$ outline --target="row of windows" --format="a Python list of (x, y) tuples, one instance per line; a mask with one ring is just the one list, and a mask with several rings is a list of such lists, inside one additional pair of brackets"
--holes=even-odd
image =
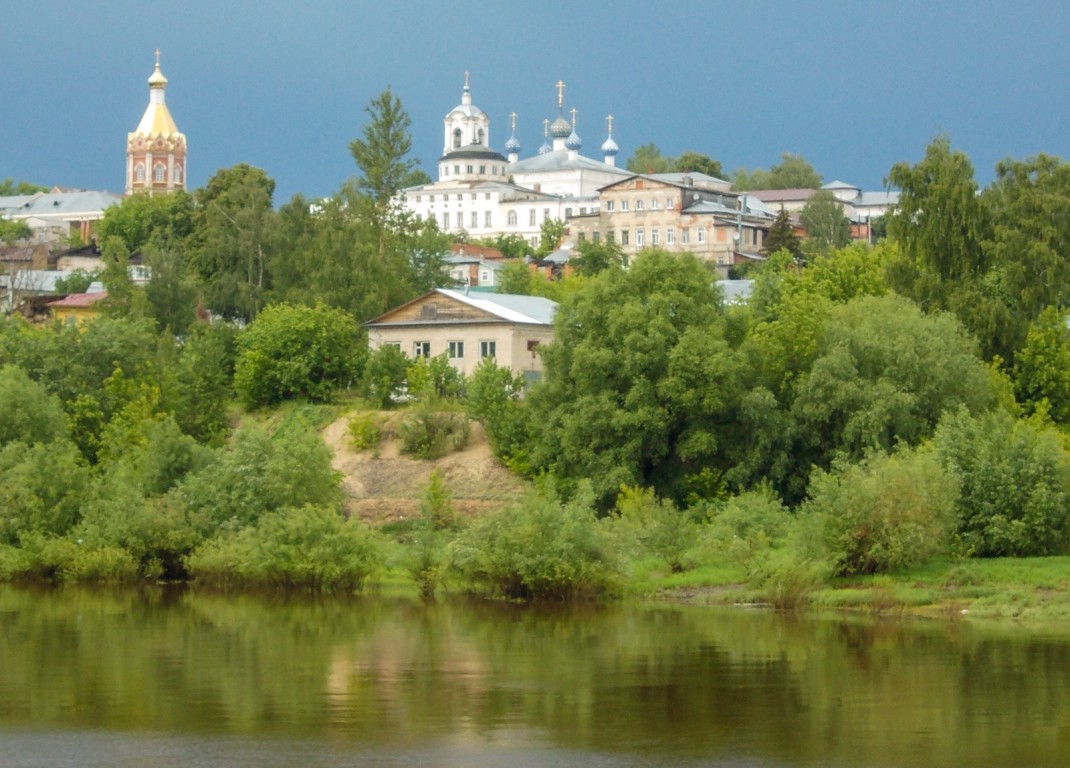
[[(629, 211), (630, 201), (626, 199), (620, 200), (620, 209), (623, 213)], [(646, 201), (639, 199), (634, 201), (636, 211), (640, 211), (645, 210)], [(659, 210), (659, 202), (657, 198), (652, 198), (649, 202), (649, 210)], [(607, 212), (613, 212), (615, 209), (615, 201), (608, 199), (605, 203), (605, 208)], [(665, 210), (671, 210), (674, 208), (675, 202), (673, 198), (665, 198)]]
[[(461, 172), (461, 167), (458, 163), (453, 166), (453, 174), (458, 176)], [(480, 165), (478, 171), (479, 175), (486, 175), (487, 173), (485, 165)], [(471, 165), (466, 165), (466, 174), (473, 174), (475, 166)], [(491, 175), (497, 176), (499, 173), (499, 169), (496, 165), (491, 167)], [(449, 166), (444, 166), (445, 175), (450, 175), (449, 170)]]
[[(470, 214), (469, 225), (471, 229), (475, 229), (479, 227), (479, 212), (473, 210)], [(492, 211), (484, 211), (483, 226), (490, 229), (493, 225)], [(455, 224), (456, 228), (464, 229), (464, 212), (458, 210), (455, 217)], [(447, 231), (450, 227), (450, 219), (451, 217), (449, 212), (441, 213), (442, 229)], [(417, 219), (421, 218), (419, 213), (416, 213)], [(433, 213), (428, 216), (434, 218)]]
[[(646, 229), (639, 228), (634, 231), (634, 244), (638, 247), (646, 246)], [(664, 232), (666, 245), (676, 245), (676, 231), (674, 227), (667, 227)], [(661, 229), (650, 229), (650, 245), (656, 246), (661, 244)], [(621, 245), (630, 245), (632, 234), (631, 230), (621, 230), (619, 236)], [(691, 228), (681, 228), (681, 243), (686, 245), (691, 243)], [(706, 243), (706, 228), (700, 227), (695, 230), (698, 244)], [(608, 241), (612, 242), (616, 240), (616, 235), (614, 231), (609, 231), (606, 236)], [(599, 233), (594, 231), (592, 238), (596, 243), (599, 239)]]
[[(153, 178), (154, 182), (164, 182), (166, 179), (166, 165), (163, 163), (158, 163), (153, 166)], [(145, 166), (142, 162), (135, 165), (135, 181), (142, 183), (145, 181)], [(182, 170), (181, 166), (176, 166), (174, 170), (174, 179), (176, 183), (181, 183), (182, 174)]]
[[(449, 193), (443, 193), (442, 198), (443, 202), (449, 202)], [(455, 196), (458, 201), (463, 201), (463, 193), (455, 193)], [(431, 193), (428, 197), (430, 203), (435, 203), (435, 195)], [(477, 200), (477, 193), (473, 192), (469, 194), (471, 200)], [(488, 192), (484, 194), (485, 200), (490, 200), (492, 195)], [(415, 198), (415, 203), (421, 203), (421, 196), (418, 194)]]
[[(447, 341), (447, 353), (448, 359), (464, 359), (464, 341)], [(413, 345), (413, 358), (431, 358), (431, 341), (415, 341)], [(480, 341), (480, 358), (496, 358), (496, 341)], [(393, 346), (398, 349), (402, 348), (400, 342), (388, 342), (383, 346)]]

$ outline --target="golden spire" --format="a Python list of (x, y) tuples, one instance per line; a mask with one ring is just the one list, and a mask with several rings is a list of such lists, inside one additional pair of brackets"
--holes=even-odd
[(564, 82), (560, 79), (556, 85), (558, 93), (558, 102), (559, 110), (563, 109), (563, 94), (565, 86)]

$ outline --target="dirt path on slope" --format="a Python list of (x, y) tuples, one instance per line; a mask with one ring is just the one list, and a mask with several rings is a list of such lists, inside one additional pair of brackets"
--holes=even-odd
[[(333, 454), (332, 466), (343, 475), (342, 484), (347, 496), (345, 504), (348, 513), (377, 525), (418, 515), (420, 502), (435, 467), (439, 469), (451, 494), (454, 511), (461, 515), (471, 515), (499, 508), (517, 496), (523, 490), (523, 483), (494, 457), (481, 425), (471, 421), (467, 447), (437, 460), (422, 460), (400, 455), (398, 439), (385, 437), (378, 450), (354, 451), (350, 444), (348, 413), (325, 428), (321, 434)], [(396, 419), (400, 414), (384, 413), (386, 419)]]

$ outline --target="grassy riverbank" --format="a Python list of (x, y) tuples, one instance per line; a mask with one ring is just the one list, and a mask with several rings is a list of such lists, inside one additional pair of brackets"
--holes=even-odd
[[(903, 572), (833, 580), (803, 593), (795, 606), (797, 610), (839, 610), (891, 616), (913, 615), (953, 619), (973, 618), (1002, 619), (1070, 624), (1070, 557), (1046, 557), (1042, 558), (939, 559)], [(628, 587), (628, 594), (635, 597), (650, 596), (695, 604), (750, 604), (763, 602), (762, 594), (746, 584), (746, 574), (739, 569), (710, 564), (684, 573), (667, 573), (651, 560)]]

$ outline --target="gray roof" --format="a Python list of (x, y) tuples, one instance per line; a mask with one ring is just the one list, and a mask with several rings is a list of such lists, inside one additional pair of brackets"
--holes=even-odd
[(728, 185), (729, 181), (698, 172), (672, 172), (670, 173), (664, 173), (646, 174), (648, 177), (674, 184), (681, 185), (685, 185), (685, 179), (690, 179), (692, 185), (696, 186), (707, 185)]
[(463, 291), (439, 288), (437, 292), (456, 300), (490, 313), (509, 321), (529, 324), (550, 325), (557, 307), (556, 302), (543, 297), (522, 295), (489, 293), (467, 294)]
[(91, 190), (81, 191), (0, 197), (0, 213), (8, 218), (17, 219), (32, 217), (69, 217), (90, 214), (98, 214), (108, 207), (121, 203), (123, 199), (123, 195), (102, 191)]
[(721, 287), (724, 295), (726, 304), (737, 304), (746, 303), (749, 299), (753, 291), (754, 280), (720, 280), (716, 284)]
[[(36, 270), (29, 269), (14, 271), (14, 289), (22, 291), (49, 294), (57, 293), (56, 284), (57, 280), (71, 277), (71, 273), (66, 271), (48, 270)], [(5, 290), (10, 289), (12, 277), (7, 274), (0, 274), (0, 288)], [(99, 281), (94, 281), (87, 292), (97, 292), (105, 290), (103, 284)]]
[(570, 150), (562, 149), (520, 160), (507, 166), (506, 174), (569, 170), (590, 170), (617, 174), (624, 178), (635, 174), (624, 169), (609, 165), (604, 162), (588, 158), (577, 154), (573, 156)]

